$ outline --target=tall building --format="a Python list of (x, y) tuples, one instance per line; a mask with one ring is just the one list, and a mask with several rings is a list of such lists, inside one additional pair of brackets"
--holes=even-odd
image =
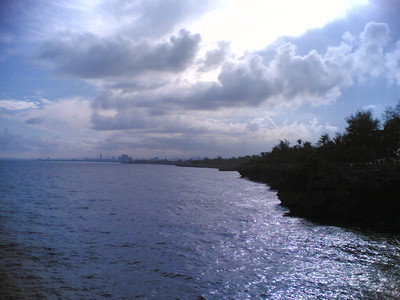
[(131, 157), (126, 154), (121, 155), (119, 158), (118, 156), (118, 160), (125, 163), (126, 162), (132, 162), (132, 157)]

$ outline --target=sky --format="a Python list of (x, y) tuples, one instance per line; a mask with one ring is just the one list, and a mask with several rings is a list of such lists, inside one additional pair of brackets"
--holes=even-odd
[(396, 105), (400, 99), (400, 0), (305, 0), (301, 1), (233, 0), (58, 0), (1, 0), (0, 5), (0, 158), (77, 158), (116, 157), (124, 153), (136, 158), (235, 157), (269, 151), (281, 140), (287, 139), (293, 144), (299, 139), (316, 143), (322, 134), (334, 135), (345, 130), (345, 118), (361, 109), (372, 110), (375, 117), (380, 118), (386, 107)]

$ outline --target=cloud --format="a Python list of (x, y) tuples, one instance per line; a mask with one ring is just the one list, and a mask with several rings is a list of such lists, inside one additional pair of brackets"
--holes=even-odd
[(397, 85), (400, 85), (400, 41), (397, 41), (396, 45), (394, 50), (385, 54), (385, 66), (388, 70), (387, 75), (391, 83), (397, 83)]
[[(304, 55), (299, 55), (296, 51), (296, 46), (291, 43), (278, 44), (274, 50), (273, 57), (266, 61), (259, 55), (251, 53), (234, 61), (227, 61), (223, 65), (216, 84), (198, 84), (192, 87), (194, 92), (179, 103), (183, 105), (190, 103), (193, 107), (214, 109), (223, 106), (254, 106), (267, 101), (274, 102), (278, 100), (287, 104), (297, 104), (305, 102), (309, 102), (314, 105), (328, 103), (339, 97), (343, 88), (353, 85), (356, 78), (367, 78), (374, 77), (384, 74), (392, 74), (396, 71), (383, 72), (382, 68), (384, 58), (384, 49), (387, 39), (387, 25), (372, 23), (367, 25), (364, 31), (360, 36), (360, 44), (357, 49), (353, 45), (343, 42), (337, 46), (328, 47), (327, 51), (322, 54), (314, 50)], [(346, 40), (349, 40), (349, 35), (346, 35)], [(391, 67), (396, 68), (392, 62)], [(394, 61), (393, 56), (389, 56)]]
[(325, 132), (332, 134), (340, 130), (335, 126), (320, 123), (315, 118), (308, 122), (278, 122), (264, 115), (274, 109), (293, 109), (305, 104), (316, 106), (329, 104), (336, 100), (346, 88), (378, 78), (386, 79), (395, 84), (399, 82), (399, 68), (400, 46), (391, 47), (389, 43), (389, 27), (382, 23), (369, 23), (359, 35), (344, 33), (342, 41), (323, 50), (313, 50), (301, 53), (294, 43), (281, 40), (263, 51), (249, 52), (239, 57), (232, 53), (227, 41), (211, 45), (202, 44), (200, 36), (183, 30), (168, 39), (137, 39), (124, 34), (101, 36), (91, 33), (67, 33), (45, 43), (37, 56), (40, 60), (50, 64), (56, 72), (75, 78), (87, 80), (98, 88), (99, 94), (93, 99), (84, 98), (64, 99), (46, 105), (40, 110), (32, 110), (23, 117), (25, 123), (37, 129), (58, 132), (84, 149), (136, 149), (138, 155), (146, 157), (152, 153), (165, 153), (165, 157), (200, 155), (206, 148), (209, 155), (228, 155), (256, 153), (274, 145), (277, 140), (285, 138), (295, 141), (299, 138), (312, 141)]
[(26, 133), (20, 134), (6, 128), (0, 131), (0, 157), (23, 158), (38, 158), (42, 157), (61, 158), (82, 158), (86, 156), (90, 156), (93, 157), (93, 152), (97, 153), (97, 147), (99, 144), (99, 138), (94, 139), (90, 137), (77, 136), (74, 138), (65, 139), (66, 135), (58, 135), (44, 136), (39, 133), (37, 134)]
[(128, 37), (121, 35), (103, 38), (90, 33), (85, 33), (77, 34), (65, 32), (59, 34), (60, 36), (45, 43), (37, 55), (37, 58), (46, 62), (53, 66), (56, 72), (86, 79), (97, 78), (120, 77), (129, 75), (136, 76), (148, 71), (169, 72), (180, 72), (186, 69), (192, 62), (198, 50), (201, 39), (199, 34), (192, 34), (185, 30), (181, 30), (177, 36), (172, 36), (169, 40), (156, 43), (143, 39), (136, 41)]
[(360, 40), (361, 44), (354, 54), (355, 73), (362, 78), (366, 76), (374, 77), (375, 78), (380, 76), (385, 71), (385, 63), (384, 50), (389, 40), (389, 28), (387, 24), (381, 23), (376, 23), (372, 22), (367, 24), (364, 30), (360, 35)]
[(104, 13), (108, 15), (112, 20), (111, 24), (120, 24), (115, 30), (120, 32), (135, 39), (144, 37), (149, 38), (159, 38), (177, 29), (176, 27), (184, 21), (192, 19), (208, 10), (210, 8), (212, 1), (180, 0), (158, 0), (136, 1), (117, 0), (107, 2), (103, 5)]
[[(38, 56), (41, 60), (51, 63), (56, 71), (75, 77), (91, 80), (101, 91), (92, 104), (93, 112), (91, 118), (92, 128), (99, 131), (132, 129), (141, 130), (161, 130), (170, 126), (164, 123), (170, 121), (163, 115), (180, 114), (186, 115), (190, 111), (210, 111), (236, 107), (258, 107), (265, 104), (272, 106), (297, 107), (306, 102), (314, 106), (330, 103), (339, 97), (344, 89), (360, 82), (378, 77), (382, 77), (394, 82), (398, 82), (399, 67), (398, 62), (399, 48), (392, 49), (388, 48), (389, 34), (389, 26), (383, 23), (368, 23), (358, 37), (345, 32), (342, 42), (337, 45), (327, 47), (325, 53), (312, 50), (300, 56), (294, 43), (280, 41), (271, 46), (264, 52), (249, 52), (241, 57), (236, 57), (231, 53), (227, 42), (222, 42), (207, 50), (207, 45), (202, 45), (200, 36), (183, 30), (168, 40), (153, 41), (146, 39), (135, 40), (122, 34), (103, 37), (87, 33), (69, 33), (47, 42), (42, 48)], [(202, 75), (215, 70), (219, 72), (214, 80), (198, 80)], [(113, 114), (103, 114), (104, 110), (114, 110)], [(253, 124), (248, 127), (255, 131), (257, 125)], [(38, 119), (33, 118), (30, 122), (37, 123)], [(207, 51), (201, 52), (201, 46)]]
[(13, 0), (0, 2), (0, 19), (3, 25), (0, 31), (0, 40), (17, 39), (32, 42), (42, 41), (65, 31), (76, 32), (86, 31), (95, 35), (104, 37), (119, 34), (135, 39), (146, 38), (162, 38), (183, 27), (185, 22), (190, 22), (215, 6), (215, 1), (206, 0), (202, 1), (190, 0), (96, 0), (87, 1), (77, 0), (61, 1), (45, 0), (35, 1)]
[(141, 110), (137, 109), (131, 109), (118, 112), (115, 116), (105, 116), (100, 113), (96, 112), (92, 114), (91, 119), (93, 126), (92, 128), (98, 130), (115, 130), (134, 129), (138, 129), (155, 128), (155, 122), (148, 116), (146, 111)]
[[(298, 54), (295, 44), (279, 42), (264, 52), (249, 52), (241, 57), (235, 57), (229, 50), (229, 44), (221, 41), (217, 47), (206, 51), (203, 55), (199, 52), (201, 39), (199, 35), (183, 30), (168, 40), (154, 41), (143, 39), (136, 41), (129, 37), (122, 35), (102, 37), (87, 33), (67, 33), (46, 43), (38, 54), (38, 58), (51, 64), (57, 72), (80, 78), (92, 80), (103, 91), (95, 101), (95, 106), (119, 110), (131, 107), (153, 107), (154, 111), (162, 111), (192, 109), (203, 109), (210, 110), (234, 106), (238, 107), (255, 106), (265, 103), (295, 107), (305, 103), (316, 105), (331, 103), (340, 96), (344, 88), (354, 85), (356, 81), (364, 81), (371, 78), (384, 77), (395, 83), (398, 77), (398, 49), (392, 50), (387, 48), (389, 37), (389, 28), (387, 24), (371, 22), (367, 24), (358, 38), (346, 32), (340, 45), (328, 47), (324, 53), (312, 50), (303, 55)], [(219, 74), (214, 81), (201, 80), (202, 75), (219, 68)], [(106, 129), (104, 125), (98, 125), (106, 119), (93, 115), (94, 127)], [(107, 122), (116, 128), (120, 127), (108, 118)], [(118, 114), (115, 118), (125, 118), (126, 112)]]
[(39, 103), (35, 101), (29, 101), (10, 99), (1, 99), (0, 102), (0, 109), (11, 110), (21, 110), (35, 108), (39, 108), (40, 103)]
[[(115, 88), (104, 82), (104, 90), (95, 100), (94, 107), (99, 110), (104, 109), (114, 109), (117, 113), (112, 116), (103, 117), (95, 112), (92, 118), (93, 128), (99, 130), (159, 128), (160, 119), (157, 115), (176, 113), (186, 114), (190, 111), (212, 111), (231, 108), (259, 107), (266, 104), (270, 106), (298, 107), (306, 102), (314, 106), (328, 104), (337, 99), (345, 88), (379, 77), (395, 82), (398, 80), (399, 68), (398, 58), (400, 54), (399, 48), (392, 49), (387, 47), (389, 36), (389, 27), (382, 23), (368, 23), (358, 37), (345, 33), (341, 44), (328, 47), (324, 53), (312, 50), (303, 55), (298, 54), (296, 46), (291, 43), (280, 42), (269, 48), (264, 57), (263, 52), (255, 53), (250, 52), (240, 58), (227, 54), (228, 45), (222, 42), (217, 49), (208, 50), (198, 64), (200, 73), (220, 64), (219, 73), (215, 81), (188, 81), (183, 79), (187, 72), (183, 72), (173, 80), (156, 81), (154, 77), (145, 77), (148, 85), (154, 84), (151, 89), (143, 89), (134, 84), (134, 79), (125, 77), (115, 81), (114, 86), (119, 83), (119, 88)], [(255, 130), (256, 125), (249, 126)], [(132, 85), (138, 88), (127, 88)], [(162, 82), (159, 86), (155, 84)]]
[(209, 50), (206, 54), (204, 58), (203, 64), (200, 69), (201, 72), (212, 70), (218, 67), (223, 63), (230, 51), (230, 46), (229, 42), (224, 41), (220, 41), (217, 46), (217, 48)]
[(27, 111), (19, 116), (26, 123), (37, 129), (52, 133), (56, 133), (61, 136), (70, 137), (76, 137), (86, 133), (90, 127), (90, 117), (92, 113), (89, 99), (82, 97), (73, 97), (71, 98), (59, 99), (58, 101), (52, 102), (49, 101), (39, 109)]
[[(249, 120), (230, 122), (225, 114), (225, 119), (219, 119), (214, 115), (208, 118), (201, 114), (193, 116), (160, 116), (156, 124), (164, 126), (156, 130), (132, 130), (116, 131), (101, 142), (97, 147), (111, 150), (116, 149), (134, 149), (133, 156), (138, 157), (144, 157), (159, 156), (161, 152), (163, 157), (184, 157), (203, 156), (205, 152), (210, 156), (222, 155), (227, 156), (247, 155), (261, 152), (272, 147), (281, 139), (286, 138), (293, 142), (300, 138), (304, 140), (317, 140), (320, 135), (324, 133), (334, 134), (339, 129), (327, 123), (322, 125), (315, 118), (309, 122), (286, 122), (277, 125), (270, 117), (262, 116)], [(229, 117), (238, 118), (237, 113)]]
[[(397, 36), (395, 9), (391, 9), (393, 20), (377, 16), (378, 8), (387, 5), (374, 0), (375, 6), (368, 5), (364, 8), (343, 3), (322, 4), (324, 12), (303, 17), (314, 9), (300, 14), (300, 9), (315, 7), (315, 0), (297, 4), (298, 10), (288, 10), (285, 4), (272, 5), (255, 1), (250, 5), (245, 1), (148, 0), (34, 1), (28, 5), (25, 0), (15, 0), (3, 15), (8, 16), (4, 29), (0, 30), (0, 43), (4, 44), (5, 68), (16, 65), (21, 57), (37, 50), (24, 61), (35, 58), (35, 67), (25, 69), (16, 94), (9, 91), (14, 85), (3, 88), (3, 94), (14, 98), (0, 100), (1, 120), (11, 131), (0, 133), (3, 145), (12, 153), (17, 146), (27, 153), (38, 153), (46, 148), (60, 156), (71, 156), (75, 153), (90, 152), (117, 155), (119, 150), (134, 156), (186, 156), (251, 154), (267, 150), (281, 139), (315, 141), (324, 131), (332, 134), (343, 125), (342, 116), (365, 104), (361, 98), (368, 98), (367, 103), (375, 103), (373, 97), (383, 99), (382, 94), (388, 99), (400, 81), (400, 41), (390, 39)], [(65, 97), (65, 89), (58, 86), (82, 81), (94, 88), (83, 93), (86, 97)], [(49, 66), (58, 83), (51, 87), (47, 80), (51, 74), (36, 69), (40, 64)], [(50, 96), (53, 102), (44, 102), (37, 98), (23, 97), (30, 100), (13, 100), (27, 93)], [(299, 34), (312, 27), (308, 34), (296, 37), (282, 37), (265, 49), (261, 49), (280, 34)], [(75, 88), (69, 88), (68, 95), (82, 94), (81, 86), (73, 84)], [(343, 18), (318, 29), (314, 28), (338, 17)], [(378, 96), (374, 92), (386, 84), (388, 89)], [(378, 113), (389, 100), (381, 100), (376, 109)], [(288, 22), (286, 17), (293, 21), (293, 16), (299, 17), (299, 22)], [(380, 21), (392, 22), (391, 28)], [(14, 68), (11, 74), (22, 74)], [(365, 25), (366, 20), (377, 20)], [(324, 117), (332, 124), (323, 123)]]
[[(57, 157), (83, 157), (83, 155), (91, 155), (96, 150), (98, 142), (107, 136), (107, 132), (97, 131), (90, 130), (90, 119), (92, 112), (89, 99), (80, 97), (73, 97), (58, 100), (53, 102), (47, 101), (37, 108), (13, 111), (9, 116), (4, 113), (4, 117), (10, 120), (8, 124), (9, 130), (0, 128), (0, 156), (7, 157), (41, 157), (46, 156)], [(13, 124), (18, 124), (14, 129)]]
[(10, 153), (17, 153), (21, 158), (21, 153), (26, 154), (27, 157), (31, 157), (54, 151), (63, 147), (64, 143), (60, 140), (54, 140), (46, 139), (36, 136), (25, 136), (13, 133), (6, 128), (0, 132), (0, 155), (5, 155), (6, 157), (10, 155)]
[(45, 122), (45, 119), (42, 117), (33, 117), (35, 118), (31, 118), (26, 121), (26, 124), (36, 125), (37, 124), (41, 124)]

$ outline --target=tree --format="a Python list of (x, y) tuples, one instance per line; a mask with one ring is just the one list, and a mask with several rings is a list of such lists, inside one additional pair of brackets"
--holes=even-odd
[(339, 146), (343, 144), (343, 136), (342, 134), (338, 132), (333, 139), (334, 144), (337, 146)]
[(400, 156), (400, 102), (394, 107), (387, 107), (384, 113), (383, 117), (384, 121), (383, 138), (383, 145), (387, 160), (389, 161), (396, 160), (398, 163)]
[(348, 150), (348, 157), (351, 161), (360, 162), (369, 162), (377, 160), (379, 157), (380, 147), (380, 143), (379, 120), (374, 118), (371, 111), (361, 110), (346, 119), (347, 124), (346, 133), (343, 138), (345, 139)]
[(318, 145), (323, 146), (327, 145), (330, 141), (330, 139), (329, 135), (325, 133), (326, 134), (324, 134), (319, 138)]
[(372, 137), (379, 128), (379, 119), (374, 119), (371, 111), (366, 111), (362, 110), (357, 112), (357, 113), (346, 118), (346, 122), (348, 123), (346, 130), (349, 137), (354, 140), (361, 143), (365, 142), (365, 139)]
[(293, 147), (297, 148), (301, 148), (303, 143), (302, 139), (299, 139), (296, 141), (297, 143), (298, 144)]
[(278, 150), (284, 151), (288, 150), (290, 147), (290, 143), (289, 141), (285, 139), (286, 140), (280, 140), (278, 145), (273, 148), (275, 148), (280, 149)]
[(387, 107), (386, 108), (383, 115), (383, 120), (384, 118), (385, 123), (389, 120), (393, 119), (398, 118), (400, 117), (400, 100), (399, 103), (394, 107), (389, 106)]

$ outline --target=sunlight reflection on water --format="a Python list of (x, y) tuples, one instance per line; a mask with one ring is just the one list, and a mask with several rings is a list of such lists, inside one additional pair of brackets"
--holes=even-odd
[(6, 297), (13, 293), (20, 296), (71, 299), (81, 298), (90, 299), (100, 298), (129, 299), (140, 297), (150, 299), (195, 299), (201, 296), (207, 299), (241, 299), (245, 298), (290, 299), (326, 299), (339, 298), (354, 299), (399, 298), (400, 267), (399, 236), (317, 225), (298, 218), (284, 217), (285, 209), (280, 206), (275, 192), (268, 191), (267, 186), (239, 178), (237, 172), (221, 172), (211, 169), (180, 168), (169, 166), (75, 163), (23, 162), (0, 162), (1, 171), (0, 252), (2, 258), (0, 272), (5, 286), (0, 295)]

